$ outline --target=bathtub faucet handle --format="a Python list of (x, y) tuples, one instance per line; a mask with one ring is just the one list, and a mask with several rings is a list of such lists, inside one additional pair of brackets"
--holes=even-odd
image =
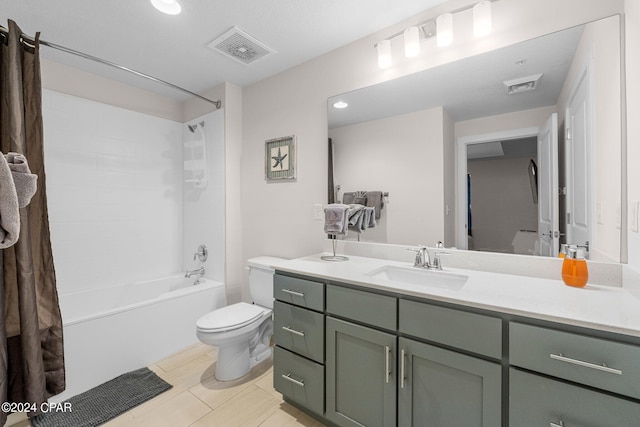
[(199, 259), (200, 262), (204, 262), (207, 260), (208, 256), (208, 250), (205, 244), (201, 244), (198, 248), (196, 253), (194, 253), (193, 260)]

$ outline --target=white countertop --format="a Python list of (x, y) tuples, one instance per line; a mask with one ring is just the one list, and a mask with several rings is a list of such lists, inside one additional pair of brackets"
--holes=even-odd
[(286, 261), (273, 266), (280, 271), (288, 272), (402, 294), (528, 317), (640, 337), (640, 301), (623, 288), (588, 284), (583, 288), (567, 287), (560, 278), (556, 280), (445, 267), (445, 272), (465, 275), (469, 277), (463, 287), (458, 290), (436, 288), (423, 285), (399, 283), (367, 276), (369, 272), (387, 265), (411, 268), (413, 263), (354, 256), (350, 255), (348, 262), (322, 261), (320, 254)]

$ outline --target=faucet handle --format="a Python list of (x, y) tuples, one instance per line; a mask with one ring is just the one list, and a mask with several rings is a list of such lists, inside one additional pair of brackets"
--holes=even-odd
[(431, 268), (437, 270), (443, 270), (441, 262), (440, 255), (449, 255), (450, 253), (451, 252), (443, 251), (434, 251), (433, 256), (432, 265), (431, 263)]
[(194, 253), (193, 260), (199, 259), (201, 262), (205, 262), (207, 260), (208, 256), (208, 250), (205, 244), (201, 244), (198, 248), (196, 253)]
[(425, 256), (427, 249), (427, 247), (423, 245), (418, 245), (417, 248), (407, 248), (405, 249), (416, 253), (414, 264), (414, 267), (423, 267), (425, 263)]

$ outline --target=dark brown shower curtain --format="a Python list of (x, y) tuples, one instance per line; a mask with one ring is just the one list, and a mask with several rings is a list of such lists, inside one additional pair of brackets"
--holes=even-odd
[[(51, 247), (46, 197), (43, 149), (43, 130), (41, 106), (41, 90), (38, 34), (34, 42), (23, 39), (21, 29), (10, 20), (8, 32), (3, 32), (0, 45), (0, 147), (1, 153), (16, 152), (25, 156), (32, 173), (37, 175), (38, 190), (28, 206), (20, 210), (20, 237), (15, 245), (0, 251), (0, 306), (5, 308), (0, 315), (0, 402), (27, 402), (38, 407), (50, 397), (64, 391), (65, 385), (62, 327)], [(0, 412), (0, 425), (4, 424), (7, 414)]]

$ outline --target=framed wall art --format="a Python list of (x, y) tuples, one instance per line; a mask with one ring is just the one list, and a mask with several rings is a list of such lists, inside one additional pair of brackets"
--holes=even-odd
[(265, 141), (265, 181), (290, 180), (295, 180), (296, 176), (296, 155), (295, 150), (296, 140), (295, 136), (288, 136)]

